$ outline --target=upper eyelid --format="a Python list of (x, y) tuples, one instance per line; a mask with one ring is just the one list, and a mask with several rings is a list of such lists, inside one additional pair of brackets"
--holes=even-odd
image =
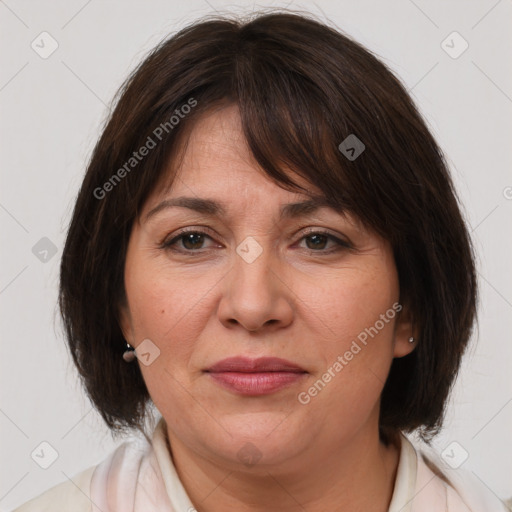
[[(209, 236), (215, 237), (216, 233), (212, 229), (205, 226), (201, 226), (199, 227), (187, 227), (181, 228), (171, 235), (166, 235), (165, 239), (173, 237), (171, 238), (173, 239), (187, 233), (203, 233)], [(318, 233), (340, 238), (345, 236), (343, 235), (332, 232), (331, 228), (319, 227), (302, 227), (298, 229), (297, 228), (296, 233), (301, 232), (302, 236)]]

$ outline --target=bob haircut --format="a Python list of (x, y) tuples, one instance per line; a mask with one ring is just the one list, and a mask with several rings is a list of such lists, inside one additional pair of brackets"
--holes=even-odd
[[(169, 164), (174, 164), (195, 122), (203, 114), (225, 104), (238, 105), (244, 135), (256, 160), (269, 178), (284, 188), (311, 193), (291, 180), (288, 168), (321, 190), (332, 209), (352, 213), (367, 227), (391, 243), (399, 278), (400, 300), (409, 313), (419, 334), (417, 347), (406, 357), (394, 359), (382, 393), (379, 423), (381, 435), (417, 430), (427, 443), (441, 428), (446, 402), (473, 327), (477, 296), (474, 253), (444, 156), (403, 85), (376, 56), (349, 37), (306, 14), (284, 11), (259, 13), (244, 20), (216, 16), (200, 19), (157, 45), (125, 81), (114, 98), (114, 106), (92, 154), (75, 205), (61, 260), (59, 300), (68, 346), (86, 392), (114, 435), (133, 428), (143, 432), (151, 399), (138, 365), (126, 364), (122, 356), (126, 346), (119, 324), (119, 307), (127, 302), (124, 287), (124, 264), (130, 232), (148, 196), (167, 178)], [(340, 143), (353, 134), (366, 146), (355, 160), (340, 152)]]

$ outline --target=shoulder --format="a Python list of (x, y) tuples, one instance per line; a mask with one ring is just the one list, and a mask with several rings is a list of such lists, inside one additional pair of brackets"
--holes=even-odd
[(100, 463), (81, 472), (68, 481), (55, 486), (13, 511), (14, 512), (46, 512), (65, 511), (80, 512), (146, 510), (184, 510), (193, 508), (175, 471), (169, 451), (166, 447), (165, 424), (162, 419), (155, 428), (151, 440), (148, 436), (131, 438), (118, 446)]
[(490, 489), (471, 472), (463, 468), (453, 469), (445, 463), (434, 450), (416, 449), (418, 458), (416, 492), (421, 494), (442, 497), (444, 504), (445, 510), (452, 512), (507, 512), (511, 510)]
[(64, 510), (76, 512), (93, 512), (92, 504), (95, 500), (93, 495), (101, 485), (110, 484), (112, 479), (117, 480), (128, 479), (130, 484), (133, 484), (133, 473), (137, 474), (137, 469), (144, 455), (148, 450), (146, 444), (142, 440), (133, 439), (124, 442), (112, 451), (101, 462), (78, 473), (67, 481), (57, 484), (29, 501), (24, 503), (11, 512), (53, 512), (57, 510)]
[(12, 512), (52, 512), (56, 510), (73, 510), (73, 512), (89, 512), (93, 509), (89, 498), (90, 492), (90, 483), (94, 472), (97, 466), (93, 466), (73, 476), (70, 481), (63, 482), (51, 488), (17, 508)]

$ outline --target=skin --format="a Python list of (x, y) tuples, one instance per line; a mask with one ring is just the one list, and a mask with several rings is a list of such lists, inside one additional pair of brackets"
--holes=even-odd
[[(395, 444), (385, 445), (379, 440), (378, 423), (380, 396), (393, 358), (406, 355), (414, 348), (407, 338), (414, 334), (405, 308), (391, 320), (305, 406), (296, 399), (299, 392), (307, 391), (348, 348), (359, 333), (371, 326), (399, 300), (399, 282), (391, 248), (387, 242), (365, 228), (355, 219), (325, 207), (302, 218), (279, 220), (279, 206), (308, 199), (306, 194), (284, 189), (265, 175), (251, 156), (242, 133), (237, 107), (229, 106), (203, 116), (193, 128), (173, 187), (158, 186), (150, 197), (132, 231), (125, 266), (126, 305), (121, 309), (121, 326), (127, 342), (136, 347), (146, 338), (157, 346), (161, 354), (147, 366), (137, 360), (152, 399), (166, 421), (173, 461), (184, 486), (198, 512), (291, 510), (386, 511), (392, 495), (399, 453)], [(299, 382), (271, 394), (260, 396), (242, 396), (221, 387), (203, 370), (224, 358), (237, 355), (282, 357), (297, 364), (308, 371)], [(214, 199), (225, 204), (226, 217), (215, 217), (178, 206), (164, 209), (146, 219), (146, 215), (164, 199), (186, 196)], [(262, 249), (261, 255), (249, 264), (235, 250), (250, 235)], [(248, 441), (261, 458), (253, 465), (245, 465), (237, 455)], [(177, 239), (172, 247), (162, 248), (162, 242), (174, 239), (182, 227), (207, 233), (202, 237)], [(305, 228), (323, 229), (351, 246), (347, 248), (326, 237), (314, 239)], [(311, 184), (307, 189), (319, 193)]]

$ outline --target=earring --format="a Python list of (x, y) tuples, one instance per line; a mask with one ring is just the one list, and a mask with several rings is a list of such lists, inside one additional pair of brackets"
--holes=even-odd
[(409, 343), (414, 343), (416, 340), (415, 341), (414, 336), (413, 338), (412, 336), (408, 339)]
[(129, 363), (136, 359), (135, 349), (128, 343), (126, 343), (126, 349), (123, 354), (123, 360)]

